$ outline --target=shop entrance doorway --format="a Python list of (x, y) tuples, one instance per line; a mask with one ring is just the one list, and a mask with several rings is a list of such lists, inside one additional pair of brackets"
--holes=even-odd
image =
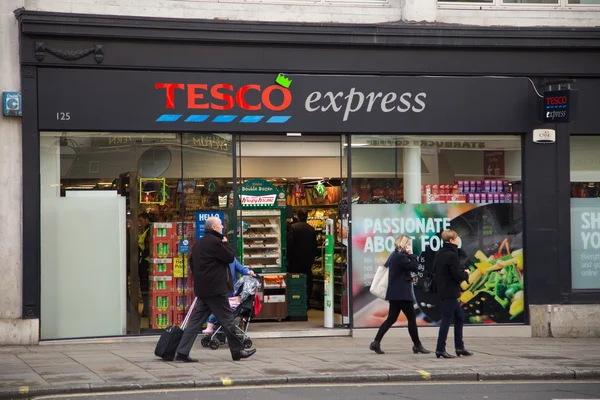
[(343, 135), (327, 136), (296, 134), (278, 134), (274, 135), (239, 135), (236, 142), (236, 174), (238, 195), (233, 206), (237, 223), (236, 241), (238, 260), (257, 273), (262, 284), (260, 294), (262, 307), (252, 330), (259, 332), (278, 331), (307, 331), (349, 327), (347, 286), (348, 262), (348, 243), (347, 232), (348, 210), (345, 204), (347, 181), (346, 139)]

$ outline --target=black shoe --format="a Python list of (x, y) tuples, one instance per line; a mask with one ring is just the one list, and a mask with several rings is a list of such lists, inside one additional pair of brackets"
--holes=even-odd
[(474, 354), (474, 353), (468, 350), (464, 349), (456, 349), (456, 352), (457, 356), (470, 356)]
[(242, 350), (238, 353), (234, 354), (232, 354), (232, 358), (234, 361), (238, 361), (242, 359), (251, 357), (252, 355), (256, 353), (256, 349), (252, 349), (250, 350)]
[(437, 358), (441, 358), (440, 357), (449, 359), (454, 358), (456, 358), (456, 356), (451, 355), (445, 351), (436, 351), (435, 354)]
[(379, 341), (374, 341), (370, 343), (369, 349), (377, 353), (378, 354), (385, 354), (385, 352), (381, 349)]
[(428, 354), (432, 352), (424, 348), (422, 344), (418, 344), (420, 345), (414, 345), (412, 349), (415, 354), (419, 353), (424, 354)]
[(188, 356), (190, 355), (185, 355), (177, 354), (175, 358), (175, 360), (189, 363), (193, 363), (198, 362), (198, 360), (192, 358)]
[(174, 357), (172, 356), (170, 357), (163, 357), (162, 360), (166, 362), (170, 362), (174, 361)]

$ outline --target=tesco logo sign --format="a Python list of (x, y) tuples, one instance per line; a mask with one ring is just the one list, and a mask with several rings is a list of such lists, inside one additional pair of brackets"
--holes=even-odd
[(558, 91), (544, 92), (543, 113), (544, 123), (566, 123), (570, 122), (570, 100), (571, 90), (562, 90)]

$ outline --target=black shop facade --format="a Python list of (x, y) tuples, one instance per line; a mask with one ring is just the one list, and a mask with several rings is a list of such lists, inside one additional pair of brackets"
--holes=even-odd
[[(182, 39), (186, 21), (157, 20), (152, 32), (166, 35), (148, 47), (122, 19), (25, 12), (19, 15), (22, 29), (24, 191), (24, 236), (31, 249), (24, 253), (24, 315), (40, 319), (41, 340), (152, 334), (181, 321), (193, 297), (186, 247), (201, 237), (206, 216), (218, 216), (241, 264), (259, 273), (261, 306), (252, 329), (266, 332), (300, 324), (308, 330), (320, 327), (343, 335), (378, 326), (388, 305), (368, 292), (374, 273), (393, 249), (393, 239), (400, 234), (410, 235), (421, 264), (421, 276), (431, 269), (442, 229), (455, 229), (461, 236), (472, 275), (460, 299), (471, 326), (528, 326), (530, 304), (595, 301), (594, 291), (571, 289), (570, 231), (558, 230), (559, 222), (570, 221), (569, 138), (575, 125), (592, 132), (585, 119), (565, 124), (544, 124), (544, 92), (553, 89), (535, 70), (535, 59), (518, 70), (493, 75), (484, 61), (477, 64), (477, 75), (427, 62), (425, 56), (443, 58), (450, 51), (472, 57), (471, 53), (448, 45), (442, 49), (424, 47), (419, 57), (403, 44), (366, 47), (336, 44), (318, 66), (304, 61), (319, 57), (317, 46), (284, 44), (309, 26), (277, 25), (281, 32), (260, 58), (255, 56), (264, 34), (257, 26), (251, 41), (211, 39), (200, 44)], [(288, 228), (300, 210), (317, 233), (318, 249), (309, 277), (287, 272), (291, 262)], [(421, 324), (435, 327), (440, 318), (439, 300), (415, 285), (415, 304)], [(139, 270), (141, 236), (149, 234), (148, 278)], [(383, 58), (378, 68), (346, 60), (364, 58), (369, 54)], [(581, 89), (585, 96), (588, 80), (556, 83), (562, 89)], [(539, 140), (540, 129), (555, 132), (551, 140)], [(58, 32), (52, 21), (59, 17), (69, 20)], [(222, 23), (230, 35), (240, 28), (236, 23)], [(315, 42), (328, 40), (326, 31), (310, 36)], [(204, 21), (198, 25), (207, 29), (216, 23)], [(585, 71), (586, 65), (576, 65), (573, 73)], [(365, 27), (364, 37), (377, 34)], [(205, 37), (200, 27), (193, 35)]]

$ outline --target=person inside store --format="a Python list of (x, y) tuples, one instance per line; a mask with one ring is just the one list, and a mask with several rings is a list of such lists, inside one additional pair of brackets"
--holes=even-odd
[(176, 351), (175, 359), (184, 362), (198, 362), (188, 355), (202, 327), (210, 315), (214, 314), (224, 330), (226, 334), (232, 358), (235, 361), (252, 356), (257, 349), (245, 350), (241, 340), (235, 333), (235, 324), (232, 311), (229, 303), (228, 296), (233, 290), (231, 271), (229, 265), (234, 262), (235, 257), (233, 248), (229, 245), (226, 237), (222, 234), (223, 228), (221, 220), (217, 217), (209, 217), (205, 223), (205, 235), (193, 246), (189, 263), (192, 273), (194, 284), (194, 293), (197, 298), (196, 306), (190, 318)]
[(370, 349), (378, 354), (386, 354), (381, 348), (381, 341), (386, 333), (397, 320), (401, 312), (405, 313), (408, 323), (408, 331), (413, 343), (412, 349), (415, 354), (420, 353), (427, 354), (432, 352), (424, 348), (419, 338), (416, 317), (416, 313), (414, 307), (413, 284), (419, 265), (416, 257), (412, 252), (412, 239), (404, 235), (399, 235), (394, 242), (395, 248), (388, 258), (384, 266), (388, 268), (389, 278), (386, 299), (389, 303), (389, 310), (387, 319), (381, 325), (373, 341), (370, 345)]
[(307, 223), (307, 215), (305, 211), (299, 210), (297, 214), (298, 221), (292, 224), (288, 230), (286, 239), (287, 245), (287, 250), (288, 272), (302, 274), (306, 274), (307, 292), (307, 305), (310, 300), (313, 286), (313, 277), (312, 268), (317, 252), (317, 237), (315, 229)]
[(150, 246), (149, 240), (150, 238), (150, 230), (152, 221), (152, 217), (148, 212), (143, 212), (138, 215), (138, 223), (141, 228), (142, 232), (138, 239), (138, 273), (140, 289), (143, 301), (143, 310), (141, 316), (146, 317), (148, 316), (149, 308), (149, 302), (148, 298), (149, 294), (149, 270), (150, 266), (149, 262)]
[(464, 268), (461, 263), (460, 259), (466, 255), (463, 250), (459, 248), (461, 241), (457, 233), (452, 230), (444, 230), (441, 235), (443, 246), (439, 251), (434, 262), (435, 280), (438, 295), (440, 296), (442, 303), (442, 319), (440, 325), (436, 349), (435, 353), (437, 358), (455, 358), (455, 356), (450, 354), (446, 351), (446, 342), (450, 325), (453, 317), (454, 319), (454, 333), (455, 351), (457, 356), (470, 356), (474, 354), (464, 347), (463, 336), (464, 312), (458, 301), (460, 294), (460, 284), (469, 279), (469, 270)]
[[(234, 260), (229, 266), (232, 276), (232, 280), (234, 288), (238, 278), (237, 279), (238, 274), (243, 276), (244, 275), (249, 275), (254, 277), (255, 273), (250, 268), (243, 266), (235, 257)], [(207, 328), (201, 332), (204, 334), (212, 334), (214, 331), (214, 326), (217, 320), (214, 314), (211, 314), (207, 321)], [(234, 295), (233, 291), (228, 294), (228, 297), (233, 297)]]

